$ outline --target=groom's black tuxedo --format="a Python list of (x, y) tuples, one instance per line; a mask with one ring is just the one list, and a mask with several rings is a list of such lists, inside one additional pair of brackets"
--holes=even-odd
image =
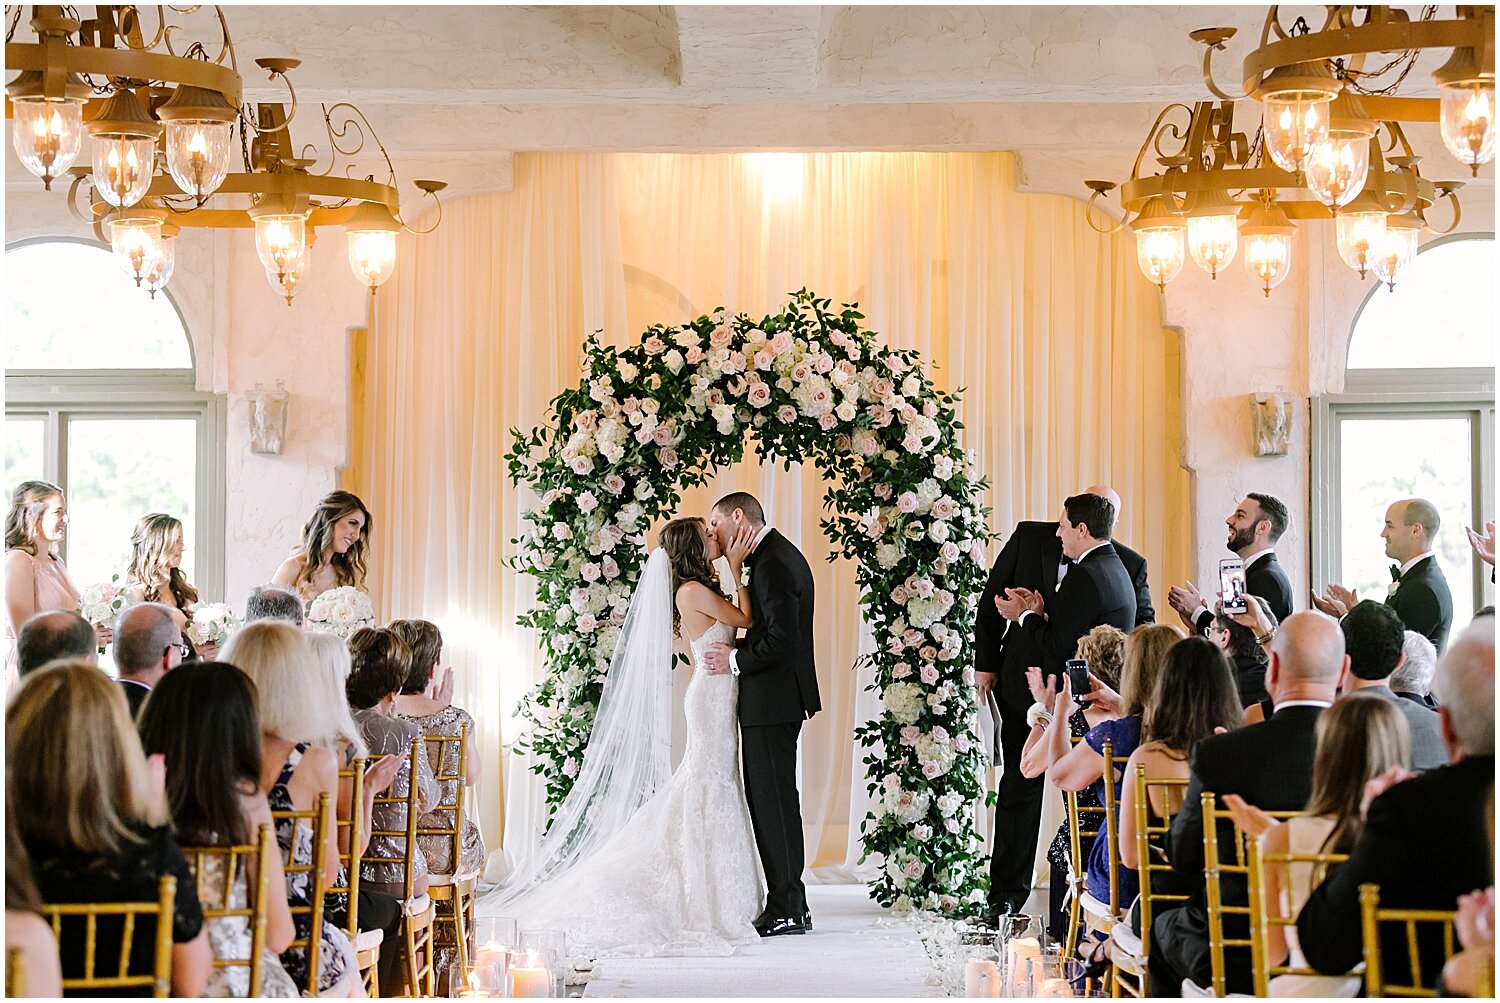
[(807, 912), (805, 889), (801, 879), (805, 858), (799, 796), (796, 784), (797, 743), (802, 722), (821, 710), (813, 653), (814, 584), (809, 566), (799, 550), (774, 529), (768, 531), (745, 562), (750, 575), (749, 588), (754, 622), (734, 654), (734, 668), (739, 678), (738, 707), (747, 802), (767, 883), (766, 918), (800, 920)]
[(1434, 557), (1427, 557), (1400, 576), (1396, 591), (1387, 598), (1386, 603), (1394, 609), (1406, 627), (1427, 637), (1434, 645), (1439, 653), (1443, 652), (1453, 617), (1451, 593), (1445, 578)]

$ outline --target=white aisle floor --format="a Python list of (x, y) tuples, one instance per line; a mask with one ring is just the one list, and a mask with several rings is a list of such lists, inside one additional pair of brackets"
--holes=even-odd
[(933, 968), (913, 925), (896, 920), (869, 898), (864, 885), (807, 885), (807, 892), (816, 930), (808, 935), (771, 938), (743, 948), (727, 958), (676, 958), (607, 960), (599, 962), (595, 979), (587, 985), (585, 998), (786, 997), (940, 997), (945, 994), (932, 978)]

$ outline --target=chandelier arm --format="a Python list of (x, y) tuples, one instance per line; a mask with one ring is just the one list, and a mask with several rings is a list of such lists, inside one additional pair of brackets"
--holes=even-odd
[(1085, 205), (1085, 220), (1092, 229), (1099, 233), (1106, 235), (1112, 235), (1120, 231), (1125, 225), (1125, 220), (1130, 213), (1122, 207), (1122, 217), (1111, 226), (1107, 228), (1102, 228), (1095, 223), (1093, 217), (1097, 202), (1116, 187), (1111, 183), (1101, 183), (1089, 183), (1092, 193)]
[(1186, 130), (1179, 130), (1175, 124), (1167, 123), (1163, 128), (1163, 120), (1175, 109), (1182, 109), (1189, 114), (1189, 127), (1191, 124), (1192, 108), (1179, 102), (1166, 107), (1159, 113), (1139, 151), (1131, 173), (1131, 179), (1138, 178), (1146, 153), (1154, 147), (1159, 156), (1166, 156), (1160, 148), (1160, 134), (1165, 131), (1170, 131), (1175, 139), (1186, 141), (1187, 134)]
[(287, 88), (290, 100), (290, 105), (283, 121), (278, 125), (264, 129), (259, 126), (243, 106), (240, 111), (240, 121), (257, 136), (262, 136), (288, 129), (295, 116), (298, 106), (297, 96), (289, 77), (284, 73), (272, 70), (268, 79), (274, 80), (279, 77)]
[(1432, 226), (1427, 219), (1424, 211), (1419, 205), (1416, 211), (1417, 217), (1421, 220), (1424, 230), (1433, 235), (1445, 235), (1454, 231), (1461, 221), (1461, 215), (1462, 211), (1457, 188), (1438, 183), (1436, 197), (1448, 199), (1452, 209), (1453, 217), (1449, 225), (1445, 228), (1440, 229)]
[(92, 202), (88, 214), (83, 213), (79, 207), (78, 193), (84, 183), (91, 181), (90, 173), (85, 169), (80, 168), (72, 170), (73, 179), (68, 191), (66, 200), (70, 214), (80, 222), (98, 230), (98, 217), (93, 211)]
[(143, 40), (139, 5), (127, 5), (120, 8), (119, 31), (128, 48), (140, 51), (152, 51), (166, 39), (168, 54), (178, 56), (171, 46), (169, 37), (170, 30), (163, 7), (157, 5), (158, 25), (156, 34), (148, 45)]
[[(323, 106), (325, 124), (331, 150), (329, 167), (323, 174), (328, 174), (333, 171), (339, 155), (352, 159), (365, 149), (366, 133), (378, 148), (387, 168), (387, 183), (393, 187), (397, 184), (394, 167), (386, 149), (368, 119), (358, 107), (348, 102), (340, 102), (331, 106)], [(352, 130), (358, 138), (358, 143), (347, 148), (339, 141), (349, 135)], [(333, 114), (342, 109), (347, 111), (341, 127), (335, 127), (332, 118)], [(352, 163), (346, 166), (346, 173), (354, 168)]]
[(1212, 74), (1211, 63), (1214, 51), (1226, 49), (1222, 42), (1215, 44), (1206, 44), (1202, 68), (1202, 75), (1205, 85), (1211, 94), (1224, 101), (1234, 101), (1246, 99), (1249, 94), (1233, 95), (1223, 90), (1215, 81)]
[(428, 191), (424, 193), (432, 198), (437, 207), (437, 218), (432, 225), (424, 229), (418, 229), (406, 224), (399, 213), (393, 214), (402, 227), (404, 231), (419, 236), (431, 233), (441, 224), (443, 215), (443, 205), (436, 191)]

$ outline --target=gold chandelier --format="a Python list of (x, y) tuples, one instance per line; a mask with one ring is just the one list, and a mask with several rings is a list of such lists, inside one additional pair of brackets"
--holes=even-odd
[[(1460, 220), (1459, 182), (1426, 180), (1401, 122), (1439, 122), (1446, 148), (1474, 173), (1494, 157), (1494, 7), (1459, 6), (1454, 19), (1438, 21), (1431, 6), (1417, 22), (1399, 8), (1328, 6), (1324, 27), (1315, 33), (1300, 18), (1289, 30), (1280, 23), (1279, 7), (1269, 9), (1259, 47), (1244, 59), (1244, 95), (1228, 95), (1213, 82), (1211, 60), (1235, 33), (1235, 28), (1203, 28), (1190, 36), (1207, 47), (1202, 70), (1207, 87), (1220, 101), (1170, 105), (1156, 118), (1125, 184), (1089, 180), (1090, 206), (1118, 186), (1126, 220), (1101, 230), (1128, 225), (1136, 238), (1139, 267), (1161, 289), (1180, 272), (1188, 256), (1214, 278), (1233, 261), (1243, 238), (1245, 265), (1268, 296), (1292, 268), (1293, 219), (1334, 219), (1338, 254), (1362, 279), (1371, 272), (1390, 287), (1415, 256), (1419, 232), (1450, 232)], [(1433, 75), (1441, 96), (1433, 99), (1394, 96), (1423, 48), (1452, 48), (1448, 62)], [(1235, 128), (1235, 104), (1248, 98), (1262, 103), (1254, 137)], [(1441, 198), (1449, 199), (1454, 219), (1441, 231), (1428, 222), (1426, 212)], [(1143, 175), (1142, 166), (1151, 152), (1163, 171)], [(1396, 54), (1378, 66), (1366, 67), (1367, 57), (1377, 53)]]
[[(345, 102), (322, 108), (328, 148), (325, 166), (292, 145), (289, 131), (298, 103), (288, 75), (298, 60), (263, 58), (255, 63), (287, 87), (290, 103), (241, 108), (242, 81), (222, 8), (212, 8), (218, 25), (215, 56), (200, 41), (184, 46), (177, 38), (184, 26), (168, 22), (167, 14), (192, 15), (199, 7), (158, 8), (156, 33), (147, 40), (138, 7), (98, 5), (94, 18), (79, 21), (67, 7), (37, 5), (29, 21), (36, 42), (15, 42), (23, 7), (10, 8), (5, 62), (20, 73), (7, 84), (7, 111), (17, 158), (50, 189), (57, 178), (70, 175), (69, 206), (109, 244), (125, 272), (152, 295), (168, 282), (175, 267), (175, 238), (183, 227), (254, 228), (257, 253), (272, 287), (290, 304), (306, 273), (309, 249), (319, 226), (343, 225), (352, 272), (373, 291), (393, 273), (397, 258), (396, 238), (403, 229), (394, 169), (367, 118)], [(370, 143), (384, 161), (385, 179), (351, 176), (353, 159)], [(413, 183), (435, 202), (444, 182), (420, 180)], [(90, 164), (75, 167), (85, 130), (91, 138)]]

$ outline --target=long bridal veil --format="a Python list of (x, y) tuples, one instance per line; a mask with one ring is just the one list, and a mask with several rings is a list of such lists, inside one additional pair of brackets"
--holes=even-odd
[(501, 915), (544, 883), (557, 878), (590, 855), (634, 816), (670, 779), (672, 673), (674, 642), (670, 562), (660, 547), (647, 560), (610, 663), (593, 728), (578, 777), (536, 850), (505, 884), (480, 897), (475, 905), (480, 915)]

